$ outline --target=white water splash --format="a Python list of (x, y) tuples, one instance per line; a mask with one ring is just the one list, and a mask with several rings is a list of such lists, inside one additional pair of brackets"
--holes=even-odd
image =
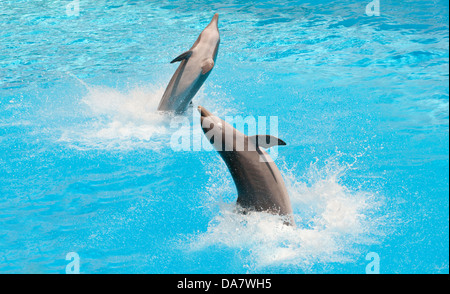
[(60, 141), (67, 142), (77, 148), (124, 149), (130, 149), (138, 146), (146, 148), (157, 149), (161, 147), (162, 138), (169, 133), (168, 123), (170, 116), (161, 114), (156, 111), (159, 101), (162, 96), (164, 91), (164, 87), (146, 86), (138, 86), (126, 92), (122, 92), (118, 90), (101, 86), (87, 86), (88, 94), (82, 98), (81, 104), (88, 119), (84, 124), (65, 130), (61, 136)]
[[(376, 193), (361, 191), (356, 191), (347, 187), (342, 183), (341, 179), (350, 166), (343, 167), (337, 163), (337, 159), (332, 159), (324, 167), (319, 168), (317, 163), (312, 163), (306, 176), (306, 183), (299, 180), (293, 169), (284, 171), (283, 175), (290, 195), (297, 227), (285, 226), (280, 216), (257, 212), (245, 215), (235, 213), (235, 204), (224, 204), (222, 196), (215, 194), (209, 198), (211, 205), (217, 205), (211, 201), (214, 196), (221, 198), (219, 202), (220, 209), (208, 226), (207, 231), (191, 238), (189, 248), (194, 251), (203, 250), (211, 246), (224, 246), (236, 249), (240, 252), (248, 252), (246, 263), (250, 270), (257, 270), (265, 267), (278, 266), (295, 266), (306, 272), (311, 271), (316, 266), (323, 266), (330, 263), (344, 263), (353, 262), (363, 254), (362, 248), (380, 241), (383, 233), (380, 229), (383, 217), (376, 214), (382, 201)], [(209, 189), (208, 195), (219, 187), (219, 193), (235, 193), (228, 178), (223, 176), (224, 170), (219, 170), (209, 184), (215, 183), (215, 189)]]
[[(78, 125), (64, 129), (59, 141), (65, 142), (78, 149), (108, 149), (127, 150), (139, 148), (158, 150), (165, 148), (170, 148), (170, 136), (177, 130), (171, 127), (171, 120), (181, 118), (173, 114), (157, 112), (157, 108), (165, 89), (165, 84), (155, 85), (135, 86), (126, 91), (122, 91), (104, 86), (93, 86), (77, 79), (87, 90), (87, 94), (80, 101), (81, 107), (79, 111), (85, 118), (82, 125)], [(226, 99), (220, 95), (218, 90), (219, 86), (211, 85), (209, 89), (209, 94), (207, 98), (202, 87), (195, 97), (193, 102), (210, 105), (221, 114), (225, 114), (231, 110), (224, 106)], [(189, 117), (195, 107), (191, 107), (183, 116)], [(189, 118), (194, 125), (200, 122), (192, 122), (192, 118)], [(187, 128), (187, 132), (192, 131)]]

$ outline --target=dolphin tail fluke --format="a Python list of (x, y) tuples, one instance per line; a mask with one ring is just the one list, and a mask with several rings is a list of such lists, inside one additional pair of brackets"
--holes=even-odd
[(275, 146), (282, 145), (286, 145), (286, 143), (282, 140), (274, 136), (268, 135), (257, 135), (253, 136), (249, 136), (249, 141), (251, 141), (258, 147), (262, 147), (266, 149)]
[(170, 63), (173, 63), (181, 61), (185, 59), (187, 59), (192, 55), (192, 51), (190, 50), (188, 51), (187, 51), (183, 53), (171, 61)]

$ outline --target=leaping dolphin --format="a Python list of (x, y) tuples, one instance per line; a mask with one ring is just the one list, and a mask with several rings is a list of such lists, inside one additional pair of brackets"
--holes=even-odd
[(238, 194), (237, 202), (244, 210), (265, 211), (285, 217), (284, 223), (290, 225), (295, 225), (292, 214), (292, 209), (288, 193), (283, 179), (279, 170), (267, 152), (260, 147), (267, 148), (278, 145), (287, 145), (284, 141), (273, 136), (265, 135), (247, 136), (237, 130), (229, 124), (199, 105), (198, 110), (201, 115), (201, 123), (202, 129), (206, 136), (225, 162), (231, 174), (236, 186)]
[(171, 79), (159, 104), (158, 111), (173, 111), (177, 113), (181, 113), (185, 112), (193, 98), (209, 75), (214, 66), (218, 51), (220, 41), (220, 37), (218, 29), (218, 13), (216, 13), (208, 25), (199, 36), (191, 48), (171, 61), (171, 63), (182, 61)]

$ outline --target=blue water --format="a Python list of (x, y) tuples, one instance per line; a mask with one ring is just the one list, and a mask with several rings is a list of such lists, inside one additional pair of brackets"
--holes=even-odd
[[(447, 1), (380, 1), (380, 16), (366, 16), (365, 9), (369, 1), (220, 1), (109, 1), (79, 0), (79, 13), (66, 14), (68, 1), (0, 1), (0, 273), (66, 273), (66, 253), (75, 252), (80, 256), (80, 273), (365, 273), (369, 251), (379, 255), (381, 273), (449, 273), (449, 6)], [(236, 191), (230, 175), (216, 151), (174, 151), (169, 142), (176, 129), (169, 126), (174, 118), (158, 115), (154, 110), (176, 66), (168, 62), (189, 48), (216, 11), (220, 14), (221, 44), (215, 68), (193, 101), (222, 117), (229, 115), (278, 117), (278, 136), (288, 144), (279, 148), (276, 162), (286, 182), (298, 227), (283, 227), (275, 216), (262, 213), (243, 215), (233, 213)], [(192, 129), (198, 132), (198, 121), (194, 119)]]

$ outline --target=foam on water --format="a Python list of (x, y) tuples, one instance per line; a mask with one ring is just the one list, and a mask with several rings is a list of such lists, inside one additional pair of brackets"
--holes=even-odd
[[(235, 196), (234, 185), (224, 173), (228, 172), (223, 164), (220, 171), (211, 174), (211, 178), (208, 184), (209, 205), (221, 207), (209, 224), (206, 232), (197, 234), (190, 239), (189, 249), (193, 251), (204, 250), (211, 246), (223, 246), (247, 252), (246, 259), (250, 271), (273, 266), (294, 266), (308, 272), (315, 267), (335, 262), (339, 263), (354, 262), (356, 258), (361, 257), (363, 250), (369, 245), (380, 242), (384, 233), (380, 228), (383, 223), (383, 217), (375, 214), (382, 203), (382, 197), (372, 192), (354, 190), (345, 186), (341, 179), (352, 166), (339, 163), (339, 157), (328, 159), (324, 166), (320, 167), (319, 162), (312, 163), (305, 176), (299, 177), (295, 169), (282, 168), (284, 177), (293, 207), (296, 226), (284, 226), (281, 217), (267, 213), (254, 212), (246, 215), (236, 213), (234, 204)], [(232, 200), (224, 200), (229, 194)]]
[(88, 92), (81, 100), (81, 104), (86, 107), (85, 113), (90, 119), (85, 126), (77, 126), (65, 130), (61, 136), (60, 141), (71, 143), (72, 146), (79, 148), (129, 149), (138, 146), (156, 149), (160, 149), (160, 141), (161, 137), (168, 134), (167, 121), (169, 117), (156, 111), (159, 102), (165, 88), (152, 85), (140, 86), (136, 86), (125, 92), (115, 89), (103, 86), (94, 86), (86, 85)]
[[(156, 150), (163, 148), (170, 148), (170, 138), (180, 125), (176, 123), (188, 120), (190, 124), (187, 129), (185, 125), (181, 132), (194, 132), (194, 140), (201, 140), (203, 136), (199, 125), (200, 119), (194, 107), (190, 107), (186, 113), (182, 115), (158, 112), (157, 108), (162, 97), (166, 86), (163, 82), (157, 84), (135, 85), (125, 90), (121, 90), (104, 86), (89, 85), (80, 79), (76, 78), (87, 90), (87, 94), (82, 97), (80, 102), (81, 106), (80, 113), (87, 117), (83, 125), (77, 125), (64, 129), (59, 141), (68, 143), (73, 147), (79, 149), (108, 149), (127, 150), (141, 148)], [(195, 98), (194, 104), (211, 105), (219, 115), (225, 115), (231, 111), (225, 106), (232, 98), (224, 98), (216, 88), (220, 86), (210, 85), (206, 91), (206, 85), (200, 89)]]

